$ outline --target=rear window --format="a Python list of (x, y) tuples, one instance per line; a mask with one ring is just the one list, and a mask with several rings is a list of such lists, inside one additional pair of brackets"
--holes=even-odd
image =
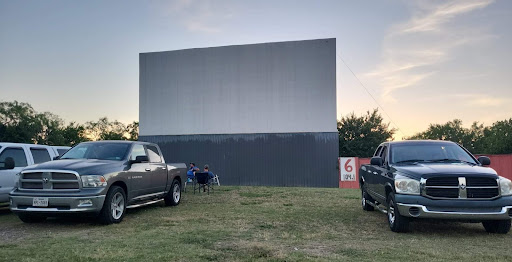
[(150, 162), (158, 162), (158, 163), (162, 162), (161, 157), (159, 153), (157, 148), (154, 146), (149, 146), (148, 144), (147, 149), (148, 155)]
[(45, 148), (30, 148), (30, 150), (34, 160), (34, 163), (37, 164), (49, 161), (51, 160), (49, 153)]
[(57, 151), (59, 155), (60, 156), (61, 156), (69, 150), (67, 149), (57, 149)]

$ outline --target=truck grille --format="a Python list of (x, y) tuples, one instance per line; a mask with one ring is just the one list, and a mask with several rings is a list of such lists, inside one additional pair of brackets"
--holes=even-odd
[(499, 187), (497, 179), (485, 177), (434, 177), (427, 179), (424, 183), (424, 188), (423, 195), (434, 198), (453, 199), (490, 199), (498, 197), (500, 195), (499, 191)]
[(20, 179), (19, 188), (23, 190), (44, 190), (67, 191), (75, 191), (80, 189), (80, 182), (78, 174), (74, 173), (57, 171), (25, 171), (20, 174)]

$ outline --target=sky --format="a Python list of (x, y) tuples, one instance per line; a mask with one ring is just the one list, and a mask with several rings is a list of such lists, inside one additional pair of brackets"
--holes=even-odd
[(512, 1), (504, 0), (417, 1), (399, 0), (328, 1), (324, 0), (268, 1), (188, 0), (166, 1), (16, 1), (0, 0), (0, 101), (20, 101), (30, 103), (38, 112), (49, 111), (69, 122), (95, 121), (104, 116), (126, 123), (138, 120), (138, 53), (205, 47), (311, 39), (337, 38), (337, 119), (354, 112), (357, 116), (377, 107), (388, 124), (397, 129), (396, 140), (425, 130), (432, 123), (443, 123), (459, 118), (468, 127), (475, 121), (488, 125), (512, 117), (512, 75), (510, 71), (512, 58)]

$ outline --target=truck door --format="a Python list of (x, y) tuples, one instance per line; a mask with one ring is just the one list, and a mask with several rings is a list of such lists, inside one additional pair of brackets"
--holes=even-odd
[[(0, 203), (4, 203), (9, 201), (9, 192), (12, 191), (15, 184), (17, 178), (16, 174), (20, 172), (23, 168), (27, 166), (29, 162), (27, 157), (27, 153), (23, 147), (9, 146), (2, 149), (0, 155)], [(5, 162), (6, 158), (11, 157), (14, 161), (14, 169), (6, 169)]]
[(151, 190), (155, 193), (164, 192), (166, 188), (167, 182), (167, 169), (166, 165), (162, 160), (161, 154), (156, 146), (150, 145), (146, 145), (146, 147), (149, 159), (149, 163), (151, 171), (151, 185), (152, 189)]
[[(144, 198), (144, 195), (150, 194), (151, 182), (151, 170), (148, 162), (144, 162), (142, 163), (132, 163), (129, 168), (127, 176), (129, 180), (131, 190), (129, 190), (128, 200), (140, 198)], [(137, 156), (147, 156), (144, 146), (140, 144), (135, 144), (132, 149), (129, 160), (135, 161)]]
[[(376, 178), (375, 179), (376, 173), (376, 166), (370, 164), (366, 164), (368, 165), (365, 165), (366, 170), (362, 170), (362, 172), (366, 172), (364, 175), (366, 187), (368, 192), (371, 196), (374, 196), (375, 192), (375, 188)], [(374, 156), (380, 156), (380, 152), (382, 151), (382, 146), (379, 146), (374, 154)]]
[(382, 151), (380, 155), (383, 160), (383, 166), (377, 167), (374, 168), (377, 173), (376, 177), (375, 190), (378, 195), (382, 197), (381, 201), (385, 201), (387, 197), (385, 191), (385, 186), (386, 182), (390, 181), (389, 173), (388, 154), (388, 145), (384, 146)]

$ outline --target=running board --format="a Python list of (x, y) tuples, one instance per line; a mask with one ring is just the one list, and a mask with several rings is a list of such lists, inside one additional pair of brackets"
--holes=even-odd
[(387, 210), (382, 208), (380, 205), (376, 205), (375, 203), (370, 202), (367, 200), (366, 199), (366, 203), (370, 205), (379, 211), (385, 214), (387, 214)]
[(151, 201), (138, 204), (131, 205), (126, 207), (128, 209), (135, 208), (143, 206), (150, 205), (156, 203), (157, 203), (164, 200), (165, 199), (157, 199), (159, 200), (155, 200)]

